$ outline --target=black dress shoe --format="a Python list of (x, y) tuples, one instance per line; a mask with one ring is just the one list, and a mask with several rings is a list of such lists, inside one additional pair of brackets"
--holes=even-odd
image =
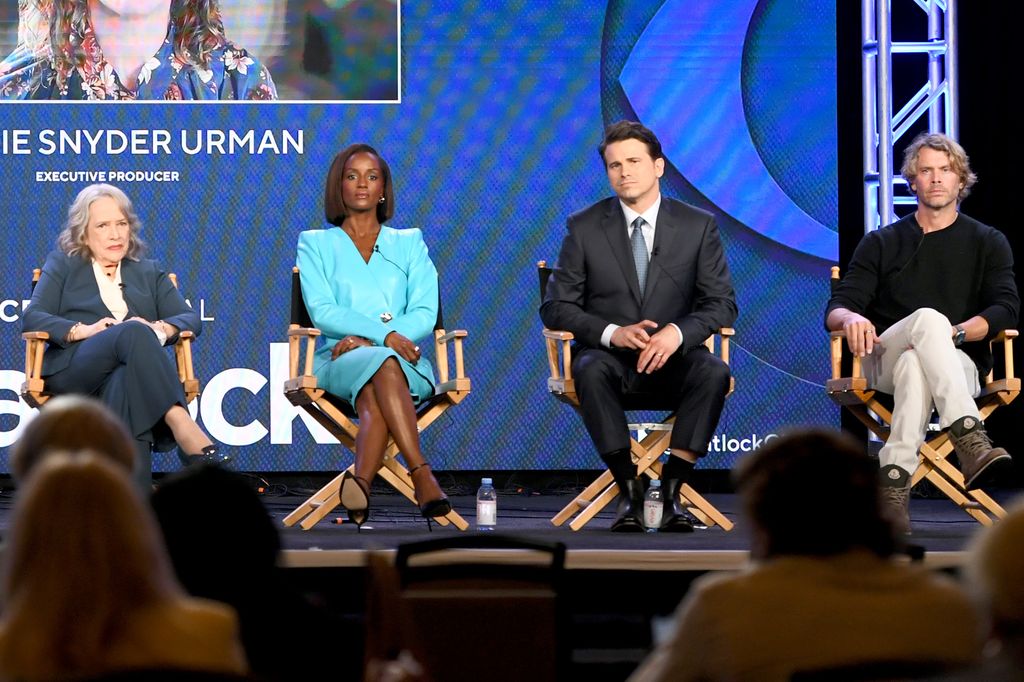
[(642, 482), (634, 478), (625, 480), (617, 481), (620, 491), (616, 517), (609, 529), (613, 532), (646, 532), (642, 520), (643, 497), (644, 491)]
[(663, 499), (663, 509), (662, 522), (658, 532), (683, 533), (689, 533), (694, 531), (694, 527), (689, 518), (689, 514), (679, 500), (679, 493), (682, 483), (681, 479), (668, 479), (662, 481)]
[(203, 465), (224, 466), (232, 460), (231, 455), (226, 452), (220, 450), (218, 445), (210, 445), (203, 448), (200, 454), (187, 454), (179, 447), (177, 450), (177, 455), (179, 459), (184, 466), (196, 466)]

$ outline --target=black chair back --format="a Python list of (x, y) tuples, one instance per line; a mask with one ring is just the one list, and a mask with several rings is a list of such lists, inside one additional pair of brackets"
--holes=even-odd
[(554, 269), (546, 265), (546, 261), (540, 261), (537, 268), (539, 280), (539, 287), (540, 299), (543, 304), (544, 299), (545, 299), (548, 283)]

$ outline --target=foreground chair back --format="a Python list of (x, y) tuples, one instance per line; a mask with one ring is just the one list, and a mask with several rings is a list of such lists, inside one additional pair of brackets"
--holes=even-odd
[[(579, 401), (572, 376), (572, 356), (571, 343), (575, 337), (569, 332), (544, 328), (543, 332), (550, 375), (547, 381), (548, 390), (554, 397), (579, 411)], [(611, 472), (607, 469), (557, 514), (551, 520), (556, 527), (571, 519), (569, 525), (572, 530), (579, 530), (617, 496), (618, 489)], [(630, 437), (630, 451), (640, 473), (656, 480), (661, 476), (660, 456), (668, 449), (674, 416), (660, 422), (629, 425), (631, 431), (647, 433), (639, 440)], [(707, 526), (717, 525), (729, 532), (735, 525), (689, 485), (685, 483), (680, 490), (680, 500), (700, 522)], [(718, 345), (719, 355), (725, 363), (729, 364), (729, 340), (735, 333), (733, 328), (724, 328), (704, 342), (711, 353), (716, 351), (716, 337), (721, 341)], [(540, 298), (543, 303), (552, 270), (545, 261), (538, 261), (537, 266), (540, 288)], [(627, 410), (671, 410), (667, 406), (659, 404), (632, 403), (627, 402)], [(735, 378), (730, 378), (730, 395), (735, 387)]]
[(565, 546), (491, 533), (453, 536), (399, 545), (393, 566), (371, 563), (371, 594), (367, 615), (367, 648), (369, 657), (392, 656), (403, 648), (413, 653), (433, 681), (484, 678), (495, 682), (528, 680), (542, 682), (568, 679), (568, 645), (560, 596), (564, 575)]
[[(291, 319), (288, 332), (289, 352), (289, 377), (284, 386), (285, 395), (292, 404), (303, 409), (351, 451), (355, 450), (355, 439), (359, 428), (354, 409), (347, 401), (319, 387), (313, 368), (316, 339), (322, 334), (313, 325), (303, 300), (298, 268), (293, 268), (292, 277)], [(434, 333), (435, 357), (438, 379), (434, 396), (417, 406), (417, 427), (421, 433), (449, 409), (466, 398), (471, 390), (471, 380), (465, 375), (462, 340), (469, 334), (464, 330), (445, 331), (440, 303)], [(340, 488), (343, 471), (304, 502), (284, 519), (284, 525), (289, 527), (297, 523), (307, 531), (340, 504)], [(389, 437), (383, 465), (379, 473), (391, 486), (415, 504), (414, 490), (408, 470), (396, 459), (399, 449), (393, 438)], [(452, 524), (461, 530), (468, 528), (468, 523), (454, 510), (447, 515), (436, 519), (442, 525)], [(455, 372), (451, 374), (448, 353), (451, 348), (454, 356)], [(347, 468), (354, 471), (354, 464)]]
[[(47, 391), (42, 373), (43, 357), (49, 337), (47, 332), (24, 332), (22, 337), (26, 343), (25, 368), (25, 381), (22, 385), (20, 394), (27, 404), (35, 408), (41, 407), (53, 394)], [(178, 373), (186, 398), (189, 403), (200, 394), (200, 383), (194, 373), (192, 354), (192, 342), (196, 336), (190, 331), (181, 331), (174, 347), (175, 357)], [(41, 274), (41, 269), (34, 268), (31, 285), (33, 290)], [(175, 273), (169, 273), (169, 278), (176, 288), (179, 286)]]
[[(831, 379), (826, 382), (826, 391), (831, 399), (848, 410), (877, 437), (883, 442), (887, 440), (892, 419), (890, 396), (869, 388), (861, 366), (861, 359), (850, 355), (843, 331), (830, 332)], [(947, 459), (954, 449), (947, 430), (929, 435), (919, 451), (917, 467), (911, 479), (911, 486), (917, 485), (922, 479), (927, 479), (953, 502), (981, 524), (991, 525), (994, 520), (1006, 516), (1005, 510), (982, 489), (966, 490), (963, 474)], [(1003, 364), (998, 377), (994, 368), (985, 378), (984, 385), (976, 401), (983, 420), (987, 419), (996, 408), (1010, 403), (1020, 394), (1021, 380), (1014, 375), (1012, 339), (1018, 336), (1018, 330), (1002, 331), (990, 342), (990, 346), (1002, 348)], [(831, 285), (834, 290), (840, 280), (840, 268), (834, 265), (831, 269)]]

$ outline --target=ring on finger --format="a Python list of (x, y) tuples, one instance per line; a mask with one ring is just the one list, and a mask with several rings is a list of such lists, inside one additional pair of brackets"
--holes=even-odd
[(414, 351), (418, 352), (420, 351), (420, 347), (417, 345), (418, 346), (414, 346)]

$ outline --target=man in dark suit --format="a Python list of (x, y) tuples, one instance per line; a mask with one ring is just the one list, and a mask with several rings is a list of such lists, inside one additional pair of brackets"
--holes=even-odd
[(629, 435), (624, 409), (637, 405), (664, 407), (676, 413), (670, 441), (671, 455), (663, 470), (664, 511), (661, 531), (686, 532), (694, 530), (678, 500), (679, 489), (687, 481), (698, 458), (704, 455), (720, 415), (730, 383), (729, 368), (702, 344), (713, 331), (733, 323), (737, 314), (734, 292), (714, 217), (694, 207), (661, 196), (659, 182), (666, 164), (656, 135), (640, 123), (623, 121), (609, 126), (598, 149), (615, 196), (604, 200), (568, 217), (568, 231), (540, 313), (545, 326), (572, 331), (577, 340), (572, 368), (584, 423), (599, 453), (613, 475), (621, 494), (613, 531), (642, 531), (642, 499), (644, 490), (629, 452)]

